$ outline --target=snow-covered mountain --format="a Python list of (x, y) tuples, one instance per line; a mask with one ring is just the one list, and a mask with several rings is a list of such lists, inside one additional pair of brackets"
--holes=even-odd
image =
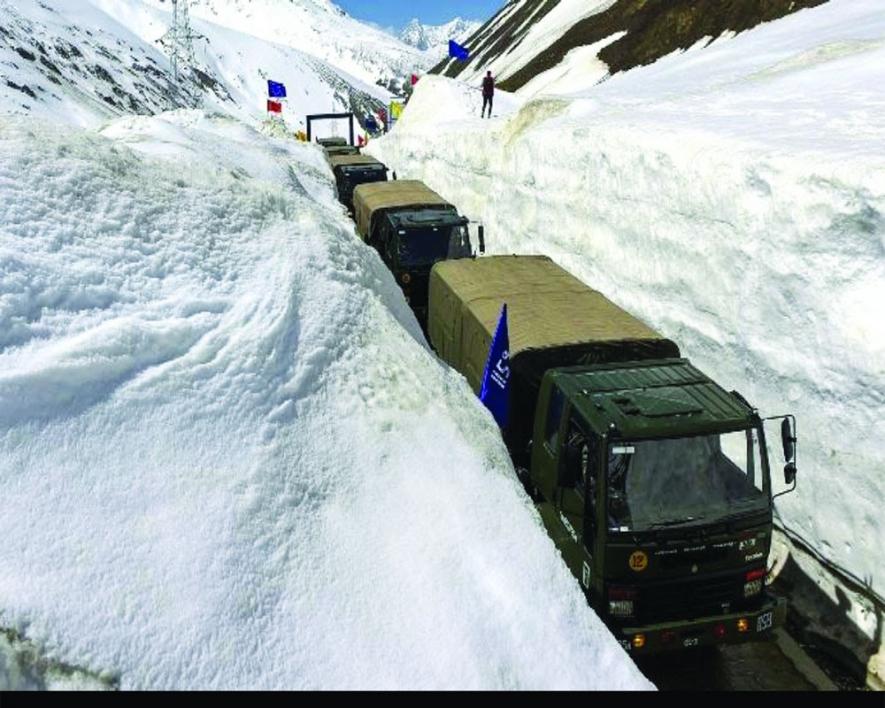
[[(366, 83), (388, 85), (416, 72), (423, 72), (433, 64), (430, 57), (381, 30), (352, 18), (330, 0), (191, 0), (191, 12), (193, 16), (278, 44), (291, 47), (322, 60), (331, 66)], [(168, 7), (172, 0), (149, 0), (155, 5)]]
[(675, 51), (737, 33), (808, 7), (818, 6), (828, 0), (738, 0), (724, 4), (719, 0), (677, 0), (665, 2), (646, 2), (642, 0), (512, 0), (478, 30), (470, 42), (471, 56), (467, 63), (447, 58), (434, 68), (433, 72), (475, 83), (488, 69), (492, 71), (502, 89), (533, 95), (539, 93), (570, 93), (585, 87), (572, 81), (579, 73), (583, 82), (598, 82), (613, 74), (653, 62)]
[(424, 52), (435, 61), (438, 61), (447, 55), (449, 40), (454, 40), (462, 44), (467, 42), (472, 35), (484, 24), (477, 20), (469, 20), (458, 17), (444, 25), (426, 25), (421, 23), (419, 19), (413, 19), (404, 27), (399, 36), (403, 42)]
[[(89, 0), (51, 5), (30, 0), (0, 0), (0, 107), (82, 124), (94, 124), (112, 116), (129, 113), (152, 114), (165, 110), (202, 105), (252, 119), (264, 115), (267, 78), (285, 83), (290, 91), (283, 117), (293, 129), (303, 127), (306, 113), (354, 110), (360, 117), (384, 107), (416, 65), (423, 61), (419, 52), (344, 15), (330, 4), (301, 0), (297, 3), (283, 2), (247, 3), (242, 9), (236, 0), (213, 0), (212, 5), (195, 5), (191, 23), (198, 38), (195, 42), (196, 65), (183, 72), (182, 81), (173, 78), (166, 48), (159, 42), (170, 26), (170, 3), (159, 0)], [(334, 41), (317, 39), (320, 35), (334, 37)], [(233, 21), (241, 10), (240, 23)], [(214, 21), (199, 18), (210, 15)]]

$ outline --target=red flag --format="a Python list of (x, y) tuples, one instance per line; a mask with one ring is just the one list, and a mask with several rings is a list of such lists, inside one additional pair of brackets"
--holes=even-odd
[(267, 103), (267, 111), (270, 113), (282, 113), (282, 104), (276, 101), (268, 100)]
[(411, 77), (411, 85), (413, 86), (417, 84), (420, 77), (416, 74), (412, 74)]

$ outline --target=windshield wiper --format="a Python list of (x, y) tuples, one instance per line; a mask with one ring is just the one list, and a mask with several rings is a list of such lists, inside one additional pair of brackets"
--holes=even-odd
[(691, 516), (683, 518), (667, 520), (651, 524), (649, 528), (656, 528), (676, 526), (704, 519), (704, 516)]

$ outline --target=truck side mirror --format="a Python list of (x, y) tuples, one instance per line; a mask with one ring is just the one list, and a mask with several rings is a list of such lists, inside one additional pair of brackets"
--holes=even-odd
[(479, 249), (480, 254), (485, 254), (486, 249), (485, 248), (485, 232), (484, 225), (480, 225), (478, 229)]
[(795, 455), (795, 448), (796, 438), (792, 428), (791, 423), (789, 418), (784, 418), (781, 425), (781, 434), (785, 462), (793, 462)]
[(796, 463), (797, 443), (796, 420), (794, 416), (789, 414), (782, 416), (776, 416), (764, 420), (781, 420), (781, 438), (785, 463), (784, 470), (784, 480), (789, 489), (773, 495), (773, 499), (796, 490), (797, 467)]

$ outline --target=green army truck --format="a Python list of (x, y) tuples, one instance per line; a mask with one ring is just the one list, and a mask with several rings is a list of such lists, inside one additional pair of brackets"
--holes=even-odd
[[(396, 278), (423, 328), (426, 324), (428, 284), (431, 268), (439, 261), (475, 257), (469, 233), (470, 221), (459, 214), (456, 208), (420, 181), (400, 180), (358, 185), (354, 191), (353, 202), (357, 231), (364, 240), (379, 251), (382, 259)], [(479, 252), (484, 253), (484, 229), (479, 226)]]
[(335, 179), (339, 201), (345, 206), (350, 214), (354, 214), (353, 199), (354, 188), (362, 184), (388, 181), (388, 171), (385, 165), (369, 155), (342, 155), (330, 158), (329, 162)]
[[(508, 308), (510, 405), (504, 436), (518, 472), (537, 505), (544, 524), (593, 607), (629, 652), (639, 655), (687, 647), (743, 642), (767, 637), (785, 619), (786, 603), (767, 594), (764, 582), (772, 532), (773, 492), (763, 419), (737, 392), (728, 392), (680, 356), (679, 347), (544, 257), (507, 256), (437, 263), (430, 277), (428, 326), (429, 340), (441, 358), (463, 374), (478, 393), (503, 304)], [(795, 488), (795, 420), (789, 415), (782, 422), (786, 482)]]

